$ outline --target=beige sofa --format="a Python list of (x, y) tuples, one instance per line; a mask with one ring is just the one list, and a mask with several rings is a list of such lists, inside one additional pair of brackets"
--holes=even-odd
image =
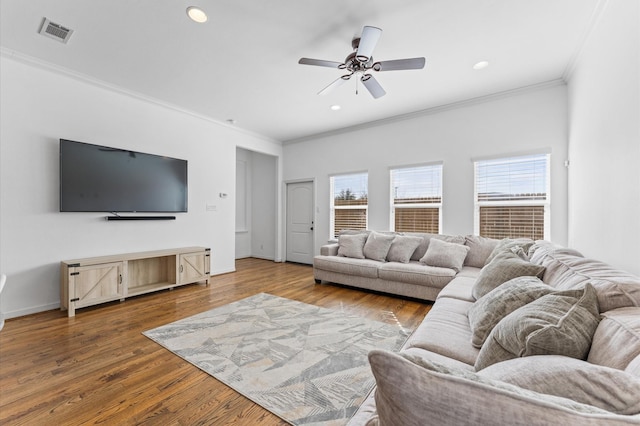
[[(546, 241), (504, 240), (499, 243), (476, 239), (477, 245), (466, 254), (476, 263), (484, 255), (486, 265), (481, 268), (465, 265), (438, 292), (433, 307), (399, 352), (372, 351), (369, 356), (377, 387), (350, 421), (348, 425), (556, 425), (640, 425), (640, 278), (597, 261), (584, 258), (574, 250), (558, 247)], [(315, 276), (327, 277), (323, 271)], [(339, 278), (350, 275), (343, 271)], [(520, 272), (523, 276), (509, 277)]]
[[(370, 254), (366, 249), (371, 231), (346, 231), (341, 234), (338, 242), (322, 246), (320, 254), (314, 257), (313, 270), (316, 283), (326, 282), (335, 283), (429, 301), (434, 301), (442, 289), (456, 277), (467, 277), (471, 281), (484, 265), (485, 260), (499, 241), (475, 236), (458, 236), (422, 233), (412, 233), (398, 234), (390, 232), (374, 233), (388, 237), (391, 241), (385, 259), (376, 258), (376, 254)], [(425, 258), (432, 239), (462, 245), (467, 248), (468, 253), (458, 253), (457, 263), (448, 259), (436, 259), (428, 264), (420, 260)], [(358, 250), (352, 250), (344, 255), (338, 255), (346, 238), (356, 239), (359, 235), (363, 236), (356, 244), (363, 244)], [(394, 258), (393, 254), (397, 244), (393, 242), (398, 236), (409, 240), (413, 239), (413, 245), (409, 244), (403, 246), (405, 253), (398, 253)]]

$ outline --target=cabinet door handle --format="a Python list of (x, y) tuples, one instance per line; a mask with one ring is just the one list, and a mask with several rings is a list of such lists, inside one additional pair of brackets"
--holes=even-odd
[(119, 274), (119, 284), (122, 284), (123, 278), (122, 279), (122, 274)]
[(180, 265), (179, 270), (180, 273), (184, 272), (183, 271), (183, 265)]

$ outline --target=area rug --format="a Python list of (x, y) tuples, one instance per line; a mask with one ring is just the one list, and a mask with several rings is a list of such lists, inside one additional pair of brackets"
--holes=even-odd
[(323, 308), (267, 294), (261, 293), (242, 300), (144, 332), (143, 334), (293, 425), (345, 425), (373, 388), (375, 382), (368, 363), (367, 353), (373, 348), (397, 351), (407, 339), (409, 331), (396, 324), (388, 324), (359, 317), (337, 310)]

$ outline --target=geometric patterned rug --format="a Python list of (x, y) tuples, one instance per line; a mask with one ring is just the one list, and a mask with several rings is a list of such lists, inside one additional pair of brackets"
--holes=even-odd
[(291, 424), (332, 426), (345, 425), (371, 391), (375, 383), (367, 358), (368, 351), (375, 348), (398, 351), (411, 332), (399, 326), (370, 320), (335, 310), (323, 308), (263, 293), (242, 300), (144, 332), (143, 334)]

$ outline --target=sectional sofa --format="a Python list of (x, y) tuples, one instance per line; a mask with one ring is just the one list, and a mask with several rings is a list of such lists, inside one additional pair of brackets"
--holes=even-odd
[[(407, 260), (407, 253), (416, 240), (403, 250), (391, 250), (393, 242), (404, 244), (409, 241), (396, 234), (367, 232), (358, 238), (340, 236), (340, 243), (326, 246), (314, 260), (314, 274), (317, 279), (435, 301), (430, 311), (399, 352), (371, 351), (369, 359), (377, 386), (350, 421), (348, 425), (552, 425), (640, 425), (640, 278), (546, 241), (516, 240), (490, 240), (475, 236), (418, 235), (422, 239)], [(429, 269), (420, 282), (416, 276), (419, 267)], [(451, 269), (449, 274), (436, 268)]]

